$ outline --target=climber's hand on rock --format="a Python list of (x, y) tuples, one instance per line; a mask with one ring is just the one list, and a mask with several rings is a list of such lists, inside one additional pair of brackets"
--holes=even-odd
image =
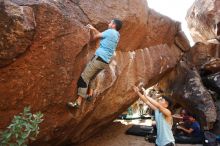
[(86, 27), (89, 27), (87, 28), (94, 30), (92, 29), (96, 29), (90, 24), (86, 25)]
[(142, 87), (143, 94), (146, 96), (147, 96), (147, 90), (146, 92), (145, 88)]

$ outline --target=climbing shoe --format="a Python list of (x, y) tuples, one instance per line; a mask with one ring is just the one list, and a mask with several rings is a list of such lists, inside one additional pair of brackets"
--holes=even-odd
[(77, 109), (79, 108), (79, 104), (76, 102), (69, 102), (68, 101), (67, 106)]
[(86, 98), (86, 100), (90, 102), (91, 101), (92, 101), (93, 96), (87, 95)]

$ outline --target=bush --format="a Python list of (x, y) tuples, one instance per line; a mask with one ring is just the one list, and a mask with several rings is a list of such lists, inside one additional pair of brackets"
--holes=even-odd
[(27, 143), (31, 140), (35, 140), (36, 137), (39, 133), (39, 124), (43, 121), (42, 116), (43, 118), (43, 114), (40, 112), (33, 114), (30, 111), (30, 107), (25, 107), (23, 111), (23, 113), (21, 113), (17, 116), (14, 116), (14, 117), (11, 123), (4, 132), (3, 131), (0, 138), (0, 142), (1, 146), (27, 146)]

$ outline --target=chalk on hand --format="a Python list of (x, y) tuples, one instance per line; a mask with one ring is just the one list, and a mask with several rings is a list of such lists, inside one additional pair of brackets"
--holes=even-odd
[(138, 85), (139, 88), (143, 88), (144, 85), (143, 82), (140, 82)]

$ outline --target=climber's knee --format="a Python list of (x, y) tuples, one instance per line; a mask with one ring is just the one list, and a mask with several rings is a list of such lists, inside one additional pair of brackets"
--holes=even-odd
[(77, 83), (78, 88), (87, 88), (87, 84), (86, 83), (81, 76), (80, 77)]

